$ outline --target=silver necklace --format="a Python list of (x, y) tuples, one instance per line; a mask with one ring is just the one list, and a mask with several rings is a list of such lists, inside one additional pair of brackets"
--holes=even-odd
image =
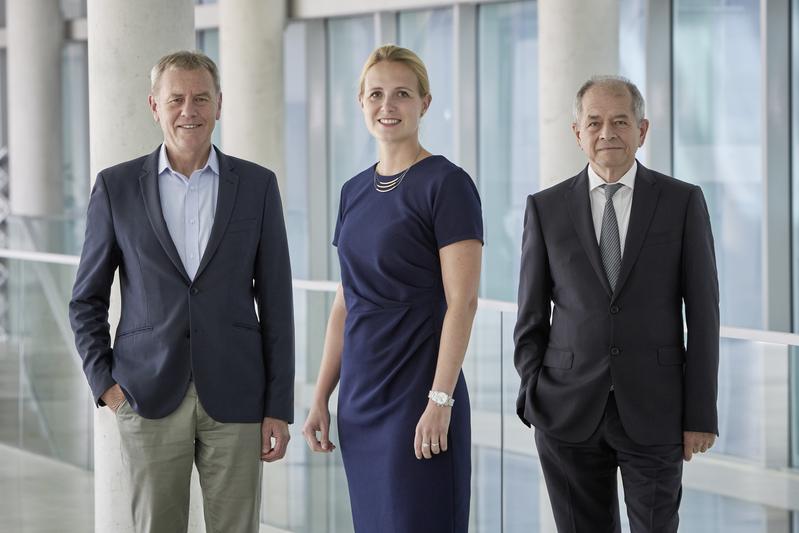
[(378, 180), (377, 168), (377, 164), (375, 164), (373, 176), (373, 182), (376, 191), (382, 193), (390, 192), (400, 185), (402, 181), (411, 168), (415, 164), (423, 148), (420, 146), (419, 150), (411, 164), (397, 177), (391, 180), (385, 181)]

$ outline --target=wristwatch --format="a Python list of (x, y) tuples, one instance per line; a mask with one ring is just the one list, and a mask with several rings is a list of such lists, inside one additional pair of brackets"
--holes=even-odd
[(454, 399), (445, 392), (441, 391), (429, 390), (428, 397), (432, 402), (441, 407), (452, 406), (454, 405)]

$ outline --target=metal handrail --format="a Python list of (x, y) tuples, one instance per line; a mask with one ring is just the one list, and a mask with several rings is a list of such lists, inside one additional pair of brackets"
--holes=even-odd
[[(722, 326), (720, 333), (722, 338), (799, 347), (799, 334), (767, 330), (726, 326)], [(0, 249), (0, 258), (46, 263), (77, 266), (80, 260), (79, 256), (73, 255), (18, 250)], [(316, 280), (294, 279), (293, 286), (297, 289), (321, 292), (335, 292), (339, 282), (324, 280)], [(479, 309), (511, 313), (517, 313), (517, 304), (511, 302), (480, 298), (478, 305)]]

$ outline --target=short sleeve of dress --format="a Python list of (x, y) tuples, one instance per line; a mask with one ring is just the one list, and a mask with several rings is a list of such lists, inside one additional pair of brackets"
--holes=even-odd
[(344, 210), (345, 196), (345, 188), (346, 187), (342, 186), (340, 196), (338, 214), (336, 222), (332, 244), (335, 246), (338, 246), (338, 242), (342, 225), (343, 223), (345, 208)]
[(438, 188), (434, 193), (433, 206), (433, 224), (436, 241), (439, 249), (450, 244), (464, 240), (476, 239), (484, 243), (481, 203), (477, 188), (468, 174), (461, 169), (450, 173), (442, 178)]

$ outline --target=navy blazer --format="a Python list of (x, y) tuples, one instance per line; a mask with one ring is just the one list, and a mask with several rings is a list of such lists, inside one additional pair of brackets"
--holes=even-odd
[[(516, 407), (520, 419), (559, 439), (571, 442), (584, 441), (595, 431), (602, 417), (612, 383), (620, 417), (628, 436), (644, 445), (681, 443), (683, 430), (717, 433), (717, 384), (719, 345), (719, 295), (713, 239), (706, 205), (701, 188), (644, 168), (639, 162), (624, 253), (615, 292), (611, 290), (604, 270), (591, 214), (587, 168), (573, 178), (528, 197), (522, 247), (518, 316), (515, 332), (515, 364), (522, 381)], [(687, 347), (684, 342), (684, 326), (688, 325)]]
[[(266, 416), (293, 422), (294, 342), (291, 276), (286, 233), (275, 173), (256, 164), (225, 155), (217, 149), (220, 175), (216, 211), (210, 237), (194, 280), (188, 277), (165, 223), (160, 204), (157, 167), (159, 151), (103, 170), (96, 179), (88, 209), (85, 240), (69, 308), (70, 320), (85, 373), (98, 406), (103, 392), (118, 382), (133, 409), (146, 418), (162, 418), (178, 408), (190, 383), (193, 378), (200, 401), (209, 415), (221, 422), (259, 422)], [(121, 314), (112, 349), (108, 321), (110, 290), (117, 269), (121, 294)]]

